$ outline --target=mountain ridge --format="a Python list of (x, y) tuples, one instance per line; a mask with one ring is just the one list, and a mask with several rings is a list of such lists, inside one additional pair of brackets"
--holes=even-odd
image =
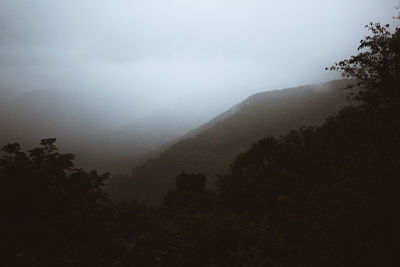
[[(128, 199), (132, 197), (151, 202), (158, 202), (167, 191), (174, 188), (174, 177), (183, 170), (190, 172), (201, 172), (208, 176), (208, 186), (212, 187), (215, 175), (225, 173), (236, 156), (249, 148), (251, 144), (267, 135), (280, 136), (293, 129), (303, 126), (316, 126), (322, 123), (328, 116), (332, 115), (348, 104), (346, 97), (347, 91), (338, 90), (347, 86), (350, 80), (336, 80), (321, 84), (255, 93), (203, 125), (190, 131), (173, 143), (156, 157), (149, 160), (132, 170), (132, 177), (129, 179), (110, 181), (113, 189), (110, 193), (117, 199)], [(118, 188), (125, 188), (120, 192)]]

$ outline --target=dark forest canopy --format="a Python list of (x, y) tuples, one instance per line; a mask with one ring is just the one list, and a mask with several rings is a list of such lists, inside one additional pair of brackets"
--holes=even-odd
[(213, 188), (217, 174), (226, 173), (237, 154), (247, 151), (253, 142), (268, 134), (277, 137), (286, 133), (290, 130), (303, 126), (317, 126), (322, 124), (327, 117), (334, 114), (350, 103), (346, 99), (347, 91), (338, 90), (346, 86), (352, 81), (346, 79), (332, 81), (323, 84), (263, 92), (253, 95), (215, 118), (206, 124), (192, 131), (170, 146), (157, 157), (149, 160), (132, 170), (132, 177), (121, 177), (112, 179), (108, 185), (108, 190), (113, 198), (127, 201), (133, 197), (153, 203), (159, 203), (169, 189), (174, 189), (174, 177), (184, 170), (191, 172), (201, 172), (208, 176), (207, 187)]
[(331, 69), (341, 71), (347, 77), (357, 79), (359, 88), (353, 99), (359, 102), (358, 106), (346, 108), (327, 119), (320, 127), (305, 127), (291, 131), (279, 138), (268, 136), (253, 144), (248, 151), (237, 156), (226, 174), (220, 176), (216, 183), (217, 190), (211, 191), (205, 187), (205, 178), (202, 174), (182, 172), (176, 179), (177, 190), (170, 190), (158, 207), (147, 207), (137, 202), (112, 203), (101, 189), (108, 176), (73, 168), (72, 154), (60, 154), (54, 145), (54, 139), (44, 139), (39, 147), (26, 153), (16, 144), (5, 145), (0, 163), (1, 246), (0, 257), (2, 266), (399, 266), (400, 232), (400, 122), (398, 118), (400, 111), (400, 27), (389, 32), (389, 26), (370, 24), (371, 35), (362, 41), (359, 54), (337, 64)]

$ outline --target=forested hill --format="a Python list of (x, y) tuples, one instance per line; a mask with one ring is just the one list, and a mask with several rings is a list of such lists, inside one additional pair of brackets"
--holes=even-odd
[(328, 116), (333, 114), (348, 104), (345, 96), (347, 92), (339, 89), (344, 87), (350, 82), (347, 80), (336, 80), (323, 84), (257, 93), (204, 125), (192, 131), (167, 149), (156, 158), (149, 160), (142, 165), (132, 170), (132, 179), (116, 179), (110, 182), (110, 193), (117, 199), (129, 199), (133, 197), (151, 202), (156, 202), (162, 198), (168, 190), (174, 188), (174, 177), (183, 170), (191, 172), (202, 172), (207, 176), (208, 185), (212, 187), (217, 174), (223, 174), (228, 170), (229, 166), (238, 154), (247, 150), (254, 141), (262, 138), (267, 135), (280, 136), (295, 128), (312, 125), (320, 125)]
[[(42, 139), (39, 147), (26, 151), (17, 143), (6, 144), (0, 151), (0, 208), (2, 215), (0, 222), (0, 266), (112, 266), (116, 267), (145, 266), (241, 266), (320, 267), (399, 266), (400, 212), (400, 62), (400, 25), (391, 32), (391, 26), (371, 23), (368, 27), (371, 35), (360, 41), (359, 54), (336, 63), (330, 69), (356, 81), (357, 91), (349, 98), (357, 105), (336, 111), (341, 106), (347, 105), (341, 89), (347, 81), (334, 81), (321, 86), (305, 87), (257, 94), (203, 127), (192, 132), (155, 159), (134, 170), (134, 180), (129, 184), (121, 184), (130, 194), (140, 192), (141, 199), (156, 200), (171, 186), (174, 174), (176, 188), (167, 192), (158, 204), (152, 206), (136, 201), (114, 203), (103, 190), (110, 175), (94, 171), (87, 172), (74, 165), (74, 154), (59, 152), (55, 138)], [(229, 168), (217, 177), (215, 190), (206, 189), (206, 175), (189, 171), (215, 173), (229, 165), (222, 160), (235, 157)], [(254, 143), (242, 153), (235, 152), (246, 146), (247, 140)], [(322, 121), (330, 112), (334, 114)], [(258, 133), (263, 139), (256, 141)]]

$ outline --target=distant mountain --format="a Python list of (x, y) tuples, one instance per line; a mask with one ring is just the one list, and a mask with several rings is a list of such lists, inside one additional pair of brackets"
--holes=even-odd
[(77, 155), (76, 165), (88, 169), (96, 169), (100, 171), (110, 171), (114, 173), (129, 173), (132, 167), (138, 165), (158, 151), (158, 147), (167, 142), (172, 141), (200, 123), (193, 118), (190, 122), (176, 115), (173, 121), (174, 114), (182, 111), (177, 107), (171, 110), (157, 112), (150, 116), (144, 116), (145, 112), (135, 112), (135, 106), (139, 100), (129, 98), (121, 92), (105, 92), (80, 90), (38, 90), (12, 97), (4, 90), (4, 97), (0, 103), (0, 147), (8, 143), (15, 142), (21, 143), (24, 148), (36, 147), (42, 138), (57, 137), (57, 146), (64, 152), (71, 152)]
[(123, 128), (113, 135), (120, 140), (124, 140), (124, 142), (133, 141), (132, 139), (139, 140), (138, 146), (156, 148), (166, 142), (174, 141), (181, 136), (196, 127), (203, 124), (230, 105), (228, 105), (222, 101), (205, 106), (204, 103), (209, 103), (209, 96), (198, 93), (187, 94), (173, 100), (166, 105), (147, 115), (134, 123)]
[(200, 127), (193, 130), (181, 138), (157, 157), (149, 160), (142, 165), (133, 169), (131, 178), (115, 179), (110, 182), (111, 194), (117, 199), (128, 199), (132, 197), (151, 202), (155, 202), (161, 199), (169, 189), (174, 188), (174, 177), (183, 170), (190, 172), (201, 172), (207, 175), (209, 186), (213, 186), (216, 175), (225, 173), (237, 155), (247, 150), (252, 143), (268, 135), (279, 136), (285, 134), (290, 130), (303, 126), (319, 125), (330, 115), (335, 113), (348, 104), (345, 95), (348, 93), (338, 89), (345, 87), (350, 82), (346, 80), (337, 80), (323, 84), (257, 93)]

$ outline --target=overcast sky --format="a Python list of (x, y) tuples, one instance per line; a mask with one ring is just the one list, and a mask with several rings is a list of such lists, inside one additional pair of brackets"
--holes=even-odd
[(328, 80), (337, 77), (332, 73), (325, 72), (324, 68), (355, 53), (359, 41), (366, 33), (363, 26), (370, 21), (392, 22), (391, 17), (396, 14), (394, 7), (399, 2), (394, 0), (229, 0), (108, 0), (0, 0), (0, 88), (4, 90), (27, 91), (39, 89), (62, 89), (93, 90), (123, 92), (144, 109), (154, 110), (183, 95), (194, 94), (213, 98), (215, 102), (234, 103), (257, 91), (276, 89)]

